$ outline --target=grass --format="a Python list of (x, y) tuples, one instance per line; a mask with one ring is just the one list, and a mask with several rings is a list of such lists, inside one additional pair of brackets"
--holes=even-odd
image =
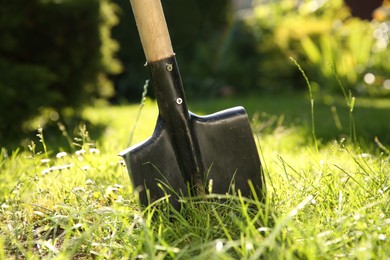
[[(276, 97), (254, 97), (231, 100), (211, 100), (191, 103), (190, 107), (195, 113), (205, 114), (243, 103), (253, 120), (253, 125), (267, 181), (267, 200), (263, 203), (238, 196), (228, 196), (225, 204), (215, 200), (207, 201), (200, 198), (184, 198), (186, 202), (182, 212), (177, 212), (162, 199), (152, 206), (142, 210), (136, 204), (126, 170), (117, 153), (126, 147), (140, 105), (86, 108), (82, 114), (89, 123), (87, 129), (82, 125), (74, 132), (63, 128), (53, 135), (66, 139), (67, 147), (58, 147), (46, 137), (52, 135), (43, 128), (27, 149), (8, 151), (2, 147), (0, 154), (0, 259), (81, 259), (145, 259), (238, 259), (292, 259), (296, 258), (319, 259), (351, 258), (362, 259), (384, 259), (390, 255), (389, 154), (388, 148), (390, 143), (388, 120), (390, 105), (384, 100), (356, 99), (353, 112), (358, 138), (354, 143), (349, 126), (350, 111), (343, 98), (325, 97), (315, 99), (314, 113), (318, 151), (312, 139), (310, 100), (302, 95)], [(143, 140), (151, 135), (157, 114), (156, 104), (147, 99), (134, 135), (133, 144)]]

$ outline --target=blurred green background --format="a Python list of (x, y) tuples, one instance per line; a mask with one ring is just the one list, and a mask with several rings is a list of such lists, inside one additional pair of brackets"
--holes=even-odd
[[(226, 0), (162, 0), (168, 25), (187, 94), (191, 99), (207, 99), (219, 97), (273, 95), (307, 90), (307, 86), (301, 73), (288, 57), (296, 59), (307, 75), (315, 93), (322, 95), (341, 95), (340, 84), (344, 86), (345, 91), (355, 96), (374, 97), (390, 97), (390, 32), (389, 3), (381, 1), (307, 0), (252, 1)], [(9, 139), (18, 138), (19, 134), (30, 130), (28, 122), (41, 114), (54, 122), (63, 117), (77, 118), (82, 107), (102, 102), (118, 103), (139, 102), (145, 81), (150, 76), (144, 66), (145, 60), (129, 2), (124, 0), (0, 0), (0, 144)]]

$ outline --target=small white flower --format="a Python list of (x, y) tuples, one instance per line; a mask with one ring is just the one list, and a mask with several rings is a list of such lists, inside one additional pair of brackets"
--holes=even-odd
[(368, 153), (363, 153), (359, 155), (362, 157), (360, 158), (368, 158), (372, 157), (372, 155)]
[(117, 184), (116, 184), (113, 186), (119, 189), (122, 189), (123, 187), (123, 185)]
[(59, 152), (61, 153), (57, 153), (56, 158), (62, 158), (66, 156), (68, 154), (65, 152)]
[(222, 241), (217, 241), (216, 246), (216, 251), (218, 252), (222, 251), (224, 245)]
[(39, 160), (42, 161), (40, 162), (44, 164), (45, 163), (49, 163), (50, 161), (50, 159), (43, 159)]
[(52, 171), (51, 168), (47, 168), (49, 169), (42, 170), (41, 173), (43, 175), (45, 175), (51, 172)]
[(245, 246), (247, 250), (250, 250), (248, 251), (253, 250), (254, 247), (252, 243), (248, 242), (247, 242)]
[(258, 231), (261, 232), (265, 232), (269, 231), (269, 228), (267, 227), (262, 227), (258, 228)]
[(73, 166), (72, 162), (71, 164), (62, 165), (57, 167), (59, 171), (60, 170), (68, 169), (72, 167), (73, 167)]
[(117, 187), (109, 186), (108, 188), (107, 186), (106, 192), (109, 192), (107, 193), (111, 192), (115, 192), (119, 190)]
[(74, 153), (79, 156), (80, 156), (84, 155), (86, 151), (83, 149), (79, 150), (78, 150)]
[(42, 175), (45, 175), (56, 170), (59, 170), (59, 167), (55, 166), (53, 166), (51, 167), (46, 169), (41, 172)]

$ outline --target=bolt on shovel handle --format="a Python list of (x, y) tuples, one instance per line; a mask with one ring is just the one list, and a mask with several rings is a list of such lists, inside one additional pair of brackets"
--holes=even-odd
[(161, 3), (161, 0), (130, 0), (135, 19), (145, 55), (148, 62), (154, 62), (173, 56), (174, 54), (169, 34)]

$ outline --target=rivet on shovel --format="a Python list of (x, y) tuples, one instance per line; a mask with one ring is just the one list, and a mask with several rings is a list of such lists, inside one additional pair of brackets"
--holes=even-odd
[(167, 64), (166, 67), (167, 71), (171, 72), (173, 69), (173, 65), (171, 64)]

